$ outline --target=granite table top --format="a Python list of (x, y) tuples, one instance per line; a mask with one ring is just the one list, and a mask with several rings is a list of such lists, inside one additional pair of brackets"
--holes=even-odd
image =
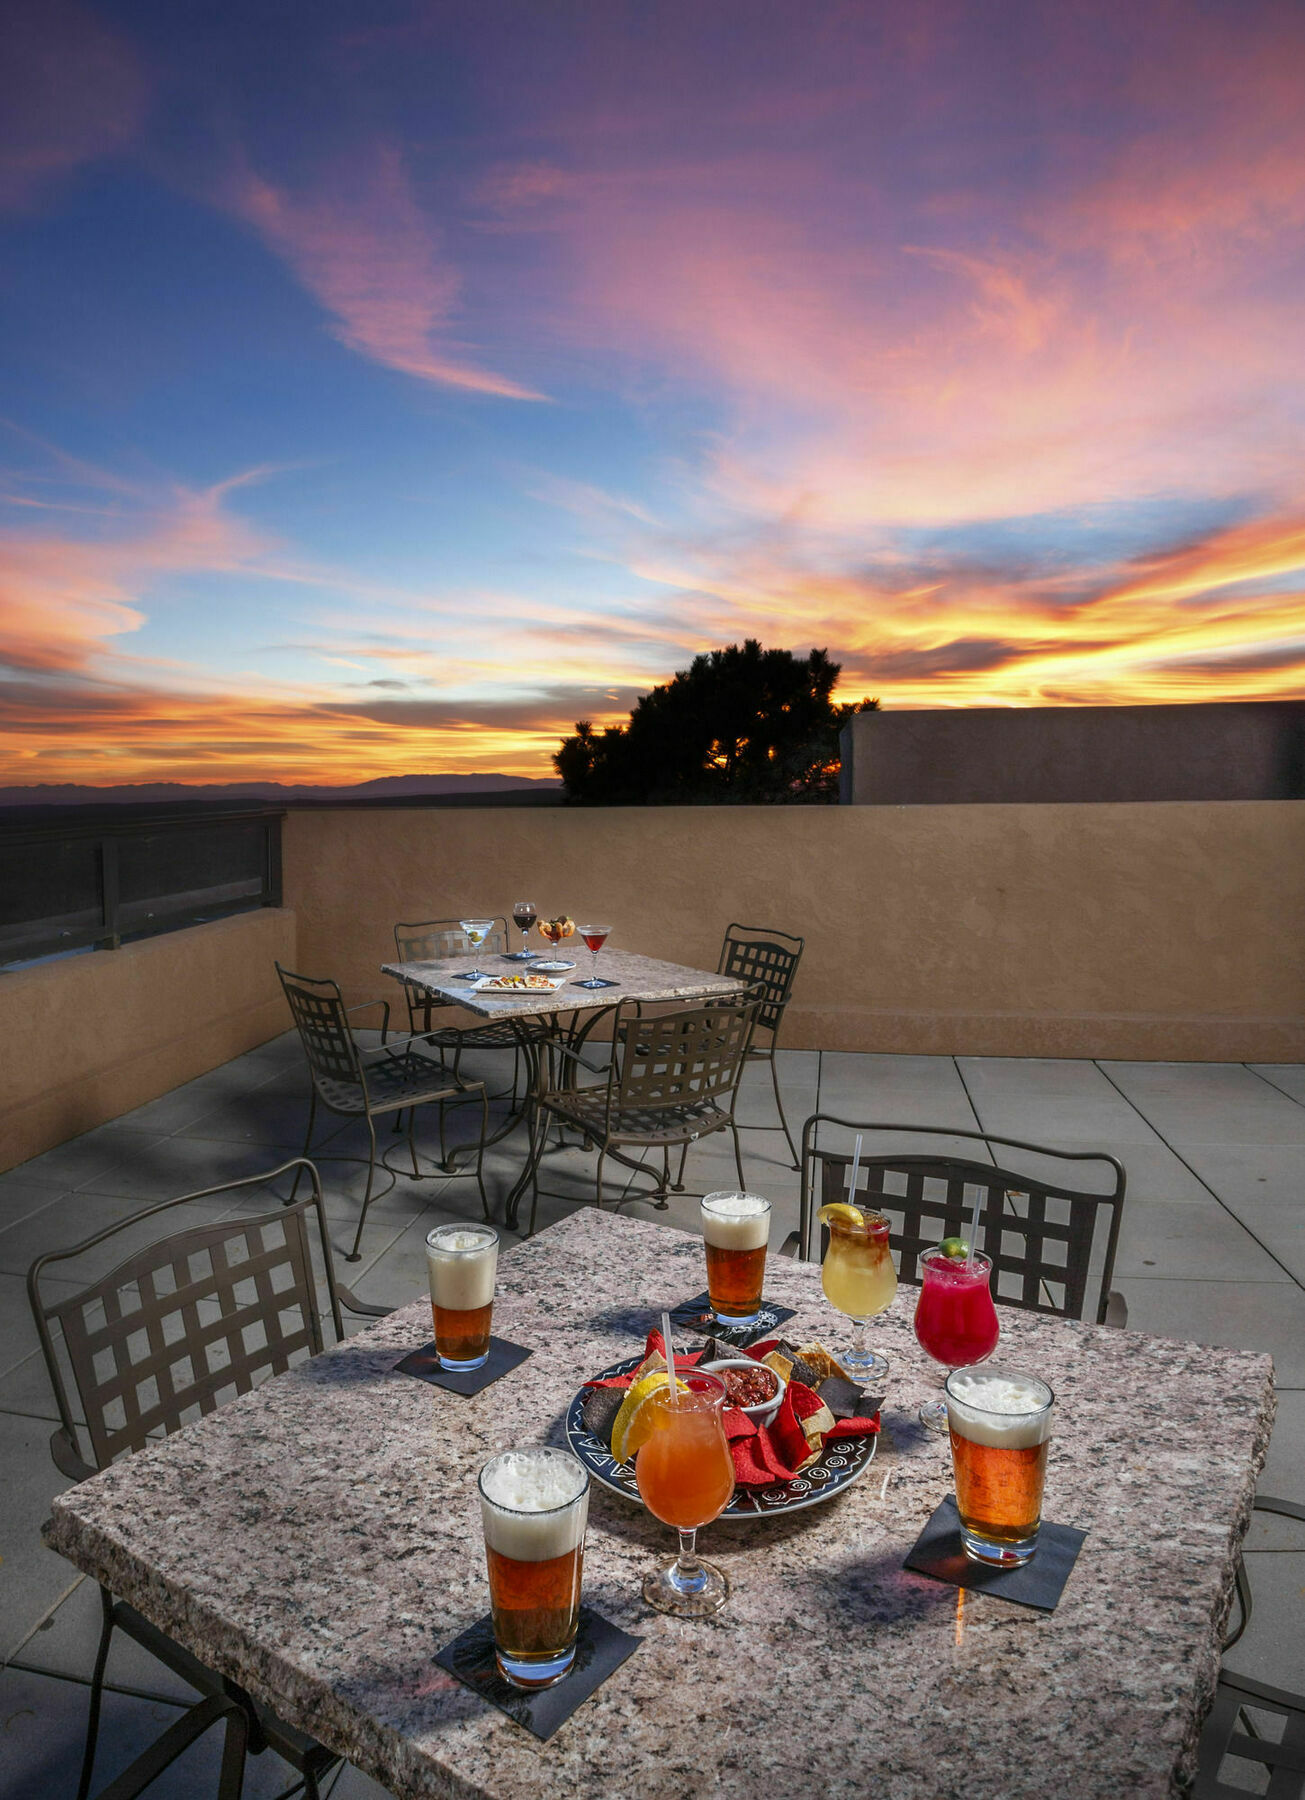
[[(1273, 1419), (1270, 1359), (1001, 1309), (1004, 1359), (1043, 1373), (1059, 1396), (1047, 1481), (1046, 1515), (1089, 1531), (1056, 1613), (1047, 1615), (904, 1571), (903, 1558), (951, 1481), (947, 1446), (915, 1424), (915, 1408), (938, 1389), (911, 1331), (912, 1292), (903, 1289), (873, 1334), (892, 1361), (879, 1452), (860, 1481), (827, 1504), (793, 1515), (711, 1525), (699, 1539), (734, 1584), (726, 1610), (703, 1624), (669, 1620), (643, 1604), (640, 1579), (673, 1536), (634, 1504), (594, 1487), (584, 1573), (586, 1601), (643, 1640), (641, 1648), (543, 1745), (437, 1668), (434, 1653), (488, 1609), (475, 1483), (480, 1464), (503, 1447), (561, 1439), (564, 1409), (581, 1378), (637, 1350), (656, 1312), (702, 1289), (704, 1268), (698, 1236), (584, 1209), (502, 1256), (494, 1329), (535, 1349), (522, 1367), (470, 1400), (392, 1372), (396, 1359), (430, 1337), (429, 1304), (422, 1300), (55, 1499), (45, 1540), (198, 1654), (403, 1797), (787, 1800), (882, 1795), (897, 1800), (1027, 1800), (1176, 1795), (1192, 1772), (1199, 1725), (1212, 1693), (1237, 1556)], [(847, 1328), (822, 1299), (818, 1267), (773, 1255), (766, 1292), (798, 1312), (788, 1332), (838, 1345)]]
[(530, 965), (508, 962), (503, 957), (465, 954), (440, 959), (382, 964), (382, 972), (431, 991), (483, 1017), (492, 1019), (541, 1017), (579, 1010), (613, 1007), (627, 999), (654, 1001), (713, 997), (738, 992), (739, 980), (630, 952), (603, 948), (599, 961), (598, 975), (615, 984), (602, 990), (585, 989), (577, 984), (588, 977), (592, 960), (578, 937), (557, 947), (557, 959), (576, 962), (563, 987), (552, 994), (513, 996), (490, 995), (470, 990), (464, 972), (479, 965), (489, 973), (529, 972)]

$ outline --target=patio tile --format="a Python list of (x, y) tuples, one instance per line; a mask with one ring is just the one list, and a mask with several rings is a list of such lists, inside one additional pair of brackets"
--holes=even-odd
[(1126, 1172), (1126, 1209), (1135, 1202), (1181, 1202), (1207, 1205), (1213, 1197), (1209, 1189), (1175, 1152), (1157, 1140), (1153, 1144), (1133, 1143), (1120, 1146), (1116, 1153)]
[[(0, 1737), (0, 1792), (9, 1800), (48, 1800), (75, 1793), (84, 1744), (88, 1691), (83, 1683), (8, 1667), (0, 1672), (0, 1716), (5, 1722)], [(92, 1791), (98, 1792), (176, 1720), (178, 1709), (168, 1703), (106, 1692)], [(221, 1728), (214, 1728), (148, 1787), (149, 1800), (188, 1800), (216, 1792), (222, 1740)], [(270, 1752), (247, 1761), (242, 1800), (271, 1800), (293, 1780), (293, 1772)]]
[(1269, 1202), (1290, 1207), (1305, 1206), (1305, 1154), (1299, 1146), (1235, 1141), (1217, 1143), (1176, 1139), (1174, 1148), (1221, 1200), (1235, 1208), (1242, 1202)]
[(1273, 1356), (1276, 1380), (1282, 1387), (1305, 1388), (1305, 1295), (1295, 1283), (1223, 1281), (1122, 1277), (1115, 1284), (1127, 1300), (1129, 1329), (1183, 1341), (1261, 1351)]
[(955, 1061), (972, 1096), (978, 1103), (981, 1096), (995, 1101), (1005, 1098), (1082, 1097), (1091, 1099), (1113, 1091), (1095, 1063), (1089, 1059), (958, 1056)]
[[(0, 1273), (0, 1376), (12, 1369), (39, 1348), (39, 1341), (27, 1298), (25, 1281), (20, 1275)], [(49, 1282), (50, 1297), (69, 1296), (75, 1292), (78, 1284), (74, 1281), (62, 1281), (55, 1278)]]
[(1256, 1074), (1301, 1104), (1305, 1106), (1305, 1064), (1252, 1064), (1247, 1066)]
[(1220, 1144), (1226, 1142), (1305, 1145), (1305, 1109), (1240, 1064), (1185, 1064), (1104, 1062), (1100, 1065), (1168, 1142)]
[(11, 1182), (0, 1179), (0, 1233), (59, 1198), (60, 1190), (43, 1183)]
[[(1272, 1282), (1291, 1279), (1220, 1204), (1210, 1199), (1205, 1203), (1147, 1201), (1125, 1205), (1114, 1275), (1175, 1279)], [(1305, 1250), (1305, 1229), (1301, 1246)]]
[(974, 1113), (954, 1061), (949, 1057), (826, 1052), (821, 1055), (819, 1111), (859, 1122), (914, 1124), (966, 1130), (977, 1128)]
[[(1259, 1493), (1305, 1505), (1305, 1391), (1280, 1390), (1277, 1395), (1277, 1410), (1268, 1457), (1258, 1485)], [(1249, 1550), (1305, 1550), (1305, 1523), (1258, 1513), (1253, 1517), (1246, 1541)]]
[(267, 1071), (249, 1067), (240, 1059), (203, 1075), (122, 1115), (112, 1123), (118, 1127), (157, 1136), (168, 1136), (210, 1113), (225, 1101), (258, 1092), (274, 1077)]
[(187, 1140), (216, 1140), (235, 1143), (264, 1145), (297, 1154), (303, 1147), (308, 1109), (303, 1098), (280, 1094), (266, 1094), (257, 1089), (249, 1093), (229, 1098), (221, 1104), (179, 1129), (175, 1136)]
[[(74, 1680), (88, 1681), (92, 1673), (98, 1646), (102, 1615), (99, 1588), (95, 1581), (83, 1578), (52, 1614), (37, 1627), (16, 1653), (14, 1660), (36, 1670)], [(189, 1704), (195, 1692), (124, 1632), (114, 1632), (105, 1679), (113, 1687), (132, 1687)], [(83, 1688), (83, 1708), (87, 1699)]]
[(51, 1497), (71, 1485), (56, 1470), (48, 1450), (49, 1422), (0, 1413), (0, 1465), (6, 1470), (6, 1500), (0, 1516), (0, 1661), (5, 1661), (36, 1627), (44, 1615), (66, 1595), (79, 1577), (72, 1565), (43, 1546), (39, 1530), (49, 1515)]
[(1102, 1091), (1087, 1094), (1054, 1093), (1026, 1095), (994, 1094), (977, 1087), (973, 1090), (974, 1104), (985, 1131), (1052, 1147), (1104, 1149), (1122, 1158), (1132, 1147), (1163, 1148), (1161, 1140), (1146, 1120), (1128, 1102), (1102, 1082)]
[(1284, 1267), (1298, 1283), (1305, 1286), (1305, 1193), (1295, 1205), (1273, 1200), (1243, 1200), (1230, 1203), (1239, 1221)]
[[(32, 1262), (46, 1252), (64, 1249), (144, 1210), (155, 1202), (141, 1197), (74, 1192), (55, 1198), (48, 1206), (0, 1232), (0, 1273), (23, 1276)], [(59, 1265), (52, 1271), (62, 1283), (83, 1284), (116, 1266), (130, 1252), (157, 1239), (220, 1217), (226, 1206), (223, 1200), (197, 1201), (145, 1220), (136, 1228), (117, 1234), (103, 1245)]]
[(149, 1138), (146, 1134), (105, 1125), (22, 1166), (25, 1177), (73, 1190), (137, 1197), (141, 1203), (183, 1194), (263, 1170), (284, 1158), (279, 1153), (253, 1146), (191, 1141), (174, 1137)]
[(1300, 1691), (1302, 1684), (1302, 1645), (1305, 1641), (1305, 1549), (1294, 1551), (1246, 1552), (1244, 1560), (1252, 1591), (1253, 1615), (1244, 1637), (1223, 1656), (1228, 1668), (1267, 1683)]

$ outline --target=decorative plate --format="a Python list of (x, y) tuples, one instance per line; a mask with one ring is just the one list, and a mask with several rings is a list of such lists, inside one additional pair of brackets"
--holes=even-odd
[[(877, 1433), (859, 1437), (850, 1437), (827, 1444), (818, 1461), (802, 1470), (793, 1480), (761, 1488), (737, 1489), (720, 1518), (742, 1519), (779, 1512), (789, 1513), (819, 1504), (848, 1488), (873, 1461), (877, 1446)], [(565, 1427), (569, 1447), (597, 1482), (642, 1506), (633, 1467), (615, 1462), (608, 1448), (585, 1427), (581, 1414), (588, 1389), (581, 1388), (572, 1400), (566, 1414)], [(600, 1378), (613, 1378), (632, 1372), (643, 1360), (643, 1355), (631, 1357), (601, 1372)]]

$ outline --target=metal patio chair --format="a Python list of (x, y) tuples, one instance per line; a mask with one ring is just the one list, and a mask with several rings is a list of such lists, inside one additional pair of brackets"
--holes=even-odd
[(800, 1167), (798, 1153), (789, 1128), (779, 1087), (775, 1055), (780, 1029), (804, 948), (805, 939), (778, 930), (732, 923), (726, 928), (717, 972), (762, 988), (765, 994), (758, 1014), (757, 1030), (768, 1034), (765, 1042), (758, 1043), (755, 1032), (746, 1059), (768, 1063), (780, 1125), (743, 1125), (744, 1130), (783, 1130), (795, 1170)]
[[(456, 1003), (408, 981), (402, 984), (408, 1009), (410, 1031), (440, 1053), (442, 1061), (452, 1053), (452, 1070), (457, 1074), (464, 1051), (511, 1049), (513, 1056), (512, 1086), (508, 1090), (515, 1108), (520, 1069), (520, 1046), (521, 1032), (541, 1040), (546, 1031), (543, 1022), (498, 1020), (462, 1025), (438, 1024), (436, 1014), (456, 1008)], [(399, 962), (424, 961), (471, 953), (472, 947), (458, 919), (395, 924), (393, 934)], [(495, 917), (493, 931), (475, 954), (490, 957), (502, 956), (508, 948), (509, 936), (506, 918)]]
[[(374, 1119), (380, 1116), (408, 1111), (407, 1136), (413, 1179), (425, 1179), (416, 1159), (415, 1114), (419, 1105), (438, 1104), (441, 1156), (448, 1174), (445, 1134), (445, 1107), (480, 1100), (481, 1126), (474, 1168), (486, 1219), (490, 1212), (482, 1173), (488, 1117), (488, 1099), (484, 1082), (466, 1081), (414, 1047), (420, 1040), (407, 1036), (389, 1041), (389, 1002), (376, 1000), (347, 1009), (335, 980), (304, 977), (285, 969), (279, 962), (275, 965), (304, 1049), (311, 1078), (311, 1098), (303, 1155), (308, 1156), (319, 1103), (332, 1113), (366, 1120), (370, 1150), (368, 1159), (323, 1155), (322, 1160), (366, 1161), (369, 1174), (349, 1262), (360, 1261), (360, 1245), (379, 1162), (390, 1177), (388, 1193), (399, 1175), (378, 1153)], [(383, 1009), (380, 1046), (360, 1047), (350, 1024), (350, 1015), (379, 1005)]]
[[(1238, 1800), (1247, 1793), (1261, 1792), (1275, 1800), (1301, 1800), (1305, 1795), (1305, 1695), (1281, 1689), (1237, 1673), (1221, 1669), (1211, 1711), (1207, 1717), (1198, 1747), (1198, 1769), (1191, 1800)], [(1240, 1639), (1252, 1617), (1252, 1595), (1241, 1557), (1235, 1583), (1241, 1618), (1223, 1642), (1225, 1652)], [(1253, 1510), (1305, 1521), (1305, 1506), (1291, 1501), (1256, 1495)], [(1232, 1759), (1236, 1775), (1243, 1779), (1228, 1784), (1219, 1778), (1225, 1758)], [(1274, 1736), (1265, 1731), (1266, 1718), (1280, 1721)]]
[[(595, 1176), (596, 1202), (602, 1209), (604, 1164), (609, 1158), (645, 1176), (654, 1177), (644, 1161), (622, 1154), (629, 1147), (662, 1152), (662, 1174), (651, 1191), (638, 1196), (665, 1208), (672, 1148), (681, 1150), (680, 1178), (689, 1146), (700, 1138), (727, 1129), (731, 1131), (740, 1186), (745, 1186), (740, 1140), (732, 1104), (763, 995), (749, 992), (652, 1016), (635, 1001), (623, 1001), (614, 1011), (609, 1061), (604, 1065), (588, 1061), (578, 1050), (556, 1039), (550, 1045), (550, 1081), (538, 1096), (532, 1147), (533, 1196), (528, 1235), (534, 1232), (539, 1198), (538, 1157), (551, 1121), (580, 1132), (599, 1152)], [(591, 1086), (572, 1085), (582, 1069), (598, 1078)], [(565, 1079), (557, 1079), (558, 1063), (566, 1067)]]
[[(311, 1163), (296, 1158), (279, 1168), (152, 1205), (69, 1248), (39, 1256), (29, 1268), (26, 1287), (60, 1420), (49, 1442), (55, 1465), (71, 1481), (86, 1480), (124, 1455), (138, 1451), (324, 1347), (307, 1216), (315, 1212), (326, 1295), (337, 1342), (344, 1331), (318, 1172)], [(322, 1778), (342, 1759), (280, 1719), (235, 1683), (210, 1669), (132, 1606), (101, 1586), (102, 1626), (92, 1677), (87, 1736), (77, 1800), (86, 1800), (93, 1774), (106, 1664), (115, 1628), (136, 1641), (202, 1696), (160, 1739), (102, 1791), (101, 1800), (130, 1800), (213, 1723), (227, 1720), (218, 1800), (239, 1800), (245, 1755), (271, 1748), (297, 1771), (307, 1800), (318, 1800)], [(311, 1192), (303, 1200), (278, 1203), (270, 1212), (196, 1225), (127, 1254), (112, 1270), (67, 1298), (67, 1279), (48, 1300), (41, 1285), (48, 1272), (148, 1220), (191, 1202), (266, 1186), (292, 1171), (309, 1177)], [(56, 1328), (86, 1424), (79, 1432), (55, 1341)]]
[[(867, 1202), (889, 1216), (891, 1248), (899, 1254), (899, 1281), (919, 1285), (918, 1256), (949, 1236), (969, 1237), (976, 1188), (983, 1193), (978, 1246), (993, 1260), (992, 1293), (995, 1300), (1035, 1311), (1082, 1319), (1089, 1302), (1089, 1283), (1094, 1274), (1095, 1322), (1123, 1326), (1126, 1322), (1126, 1302), (1110, 1290), (1125, 1194), (1125, 1170), (1113, 1155), (1098, 1151), (1075, 1152), (947, 1127), (854, 1122), (816, 1113), (804, 1123), (798, 1254), (810, 1259), (812, 1222), (818, 1206), (832, 1202)], [(818, 1149), (815, 1140), (822, 1126), (853, 1134), (970, 1140), (993, 1158), (987, 1163), (950, 1153), (898, 1151), (861, 1157), (857, 1195), (847, 1192), (852, 1154)], [(1054, 1166), (1058, 1175), (1035, 1177), (1003, 1167), (998, 1152), (1015, 1150), (1042, 1158)], [(1071, 1182), (1082, 1164), (1104, 1165), (1112, 1178), (1109, 1192), (1085, 1190)]]

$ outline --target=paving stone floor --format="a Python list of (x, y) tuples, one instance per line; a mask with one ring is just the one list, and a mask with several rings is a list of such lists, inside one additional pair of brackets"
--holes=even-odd
[[(937, 1126), (939, 1133), (976, 1128), (1041, 1143), (1112, 1150), (1126, 1166), (1129, 1192), (1114, 1285), (1126, 1296), (1131, 1329), (1272, 1353), (1279, 1383), (1279, 1415), (1261, 1491), (1305, 1500), (1305, 1067), (898, 1056), (788, 1051), (779, 1057), (786, 1108), (796, 1125), (816, 1109), (852, 1120)], [(0, 1798), (54, 1800), (74, 1794), (99, 1613), (95, 1589), (38, 1541), (50, 1497), (64, 1485), (47, 1453), (54, 1409), (24, 1293), (24, 1273), (38, 1253), (77, 1241), (156, 1200), (270, 1168), (302, 1147), (307, 1083), (297, 1040), (290, 1033), (108, 1124), (0, 1176), (0, 1455), (7, 1499), (0, 1515)], [(475, 1183), (465, 1177), (399, 1182), (370, 1212), (360, 1263), (343, 1263), (357, 1218), (361, 1170), (328, 1158), (359, 1154), (358, 1128), (337, 1124), (318, 1144), (340, 1273), (363, 1299), (399, 1306), (425, 1290), (424, 1234), (443, 1219), (479, 1216)], [(1256, 1520), (1247, 1546), (1256, 1618), (1229, 1664), (1276, 1684), (1305, 1690), (1305, 1527)], [(148, 1655), (121, 1642), (112, 1657), (96, 1788), (164, 1728), (186, 1691)], [(798, 1182), (777, 1132), (748, 1130), (743, 1137), (749, 1186), (773, 1199), (779, 1240), (797, 1222)], [(562, 1216), (592, 1190), (593, 1158), (575, 1149), (549, 1155), (540, 1224)], [(162, 1800), (213, 1791), (214, 1748), (201, 1743), (150, 1791)], [(721, 1136), (694, 1147), (686, 1180), (694, 1192), (735, 1184), (732, 1153)], [(487, 1158), (487, 1183), (495, 1216), (520, 1165), (521, 1137), (514, 1134)], [(268, 1755), (251, 1763), (245, 1791), (260, 1800), (290, 1786), (290, 1772)], [(773, 1123), (773, 1104), (763, 1070), (749, 1072), (741, 1118)], [(665, 1212), (632, 1198), (630, 1213), (692, 1228), (697, 1201), (676, 1197)], [(360, 1771), (344, 1768), (334, 1783), (335, 1800), (383, 1795)], [(485, 1056), (476, 1070), (501, 1090), (511, 1075), (507, 1060)], [(96, 1267), (93, 1256), (60, 1269), (70, 1291)], [(219, 1216), (231, 1203), (218, 1199), (186, 1210), (194, 1219)]]

